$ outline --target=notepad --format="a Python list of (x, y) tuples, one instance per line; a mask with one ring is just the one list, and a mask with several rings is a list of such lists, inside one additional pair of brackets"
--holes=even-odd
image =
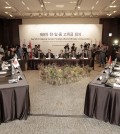
[(5, 71), (1, 71), (0, 74), (7, 74), (7, 72)]

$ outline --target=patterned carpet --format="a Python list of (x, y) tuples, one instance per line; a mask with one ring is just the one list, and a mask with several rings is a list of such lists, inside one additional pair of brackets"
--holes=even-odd
[(44, 82), (39, 78), (39, 74), (37, 70), (25, 71), (24, 73), (29, 84), (30, 88), (31, 113), (27, 120), (18, 120), (6, 123), (2, 123), (0, 127), (0, 134), (120, 134), (120, 127), (115, 125), (112, 125), (108, 123), (94, 119), (86, 117), (83, 113), (86, 88), (87, 84), (97, 75), (100, 73), (101, 69), (102, 68), (98, 68), (91, 72), (91, 76), (86, 78), (81, 79), (81, 81), (79, 82), (64, 85), (58, 86), (50, 85)]

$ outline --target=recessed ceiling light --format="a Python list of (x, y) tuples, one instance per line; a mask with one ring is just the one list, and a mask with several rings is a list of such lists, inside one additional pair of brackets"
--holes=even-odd
[(12, 7), (5, 7), (6, 9), (10, 9)]
[(80, 6), (78, 6), (78, 9), (80, 9)]
[(8, 5), (10, 4), (6, 1), (5, 3)]
[(41, 7), (43, 7), (43, 4), (41, 4)]
[(113, 13), (116, 13), (118, 11), (113, 11)]
[(46, 4), (50, 4), (52, 2), (47, 1), (49, 2), (43, 2)]
[(114, 5), (111, 5), (108, 7), (112, 8), (116, 8), (118, 6)]
[(56, 7), (61, 8), (65, 7), (63, 6), (65, 5), (56, 5)]
[(99, 0), (96, 2), (96, 6), (99, 2)]
[(115, 0), (111, 3), (113, 4), (117, 1)]
[(31, 8), (27, 7), (28, 10), (31, 10), (29, 9)]
[(112, 33), (109, 33), (110, 38), (112, 35)]
[(5, 12), (5, 14), (8, 14), (8, 12)]
[(92, 6), (92, 9), (94, 9), (94, 6)]
[(106, 15), (111, 16), (113, 14), (108, 14)]
[(70, 1), (69, 3), (74, 4), (78, 3), (75, 1)]
[(9, 14), (11, 18), (12, 16), (13, 18), (13, 15)]
[(24, 1), (22, 1), (22, 4), (25, 5)]

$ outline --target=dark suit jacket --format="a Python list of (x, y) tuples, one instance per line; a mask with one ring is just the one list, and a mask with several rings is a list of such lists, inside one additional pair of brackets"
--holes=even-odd
[(70, 56), (71, 58), (74, 57), (76, 58), (76, 54), (73, 54), (73, 52)]
[(59, 58), (64, 58), (64, 54), (59, 54)]
[(43, 59), (44, 58), (44, 54), (42, 53), (38, 53), (38, 58)]
[[(82, 54), (81, 52), (79, 57), (83, 57), (83, 52)], [(87, 56), (85, 52), (84, 55), (85, 59)]]
[[(54, 57), (53, 53), (50, 53), (50, 58), (54, 58)], [(49, 58), (49, 53), (46, 53), (46, 58)]]

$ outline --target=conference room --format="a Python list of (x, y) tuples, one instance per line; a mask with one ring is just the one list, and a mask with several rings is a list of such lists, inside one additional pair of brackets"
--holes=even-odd
[(120, 95), (120, 25), (120, 2), (117, 0), (72, 0), (61, 1), (53, 0), (17, 0), (1, 0), (0, 3), (0, 134), (34, 134), (104, 134), (120, 134)]

